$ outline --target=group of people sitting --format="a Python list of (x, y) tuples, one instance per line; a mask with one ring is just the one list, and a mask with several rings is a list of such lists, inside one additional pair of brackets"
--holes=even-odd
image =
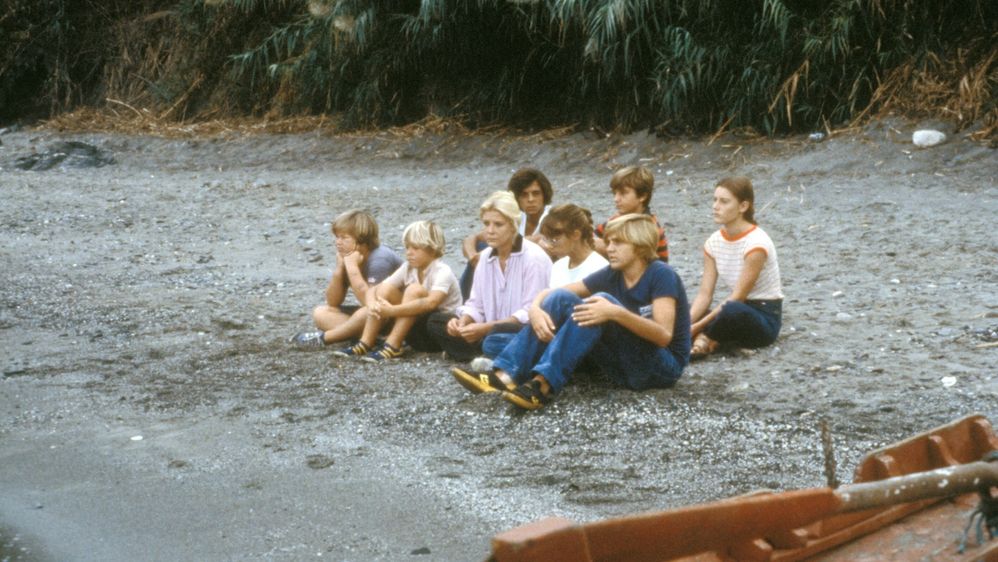
[[(668, 264), (669, 252), (664, 230), (650, 209), (655, 177), (645, 167), (633, 166), (618, 170), (609, 181), (617, 213), (602, 224), (594, 225), (590, 210), (571, 204), (552, 206), (553, 190), (546, 175), (531, 167), (517, 171), (509, 181), (509, 190), (493, 192), (479, 207), (482, 230), (467, 237), (461, 246), (469, 264), (460, 279), (441, 258), (446, 246), (441, 228), (431, 221), (415, 221), (404, 230), (405, 260), (379, 242), (377, 221), (369, 214), (355, 209), (339, 215), (332, 224), (337, 256), (325, 303), (312, 311), (317, 330), (297, 333), (291, 341), (302, 346), (333, 346), (337, 355), (379, 362), (404, 356), (406, 350), (443, 352), (463, 365), (450, 370), (457, 382), (473, 393), (497, 393), (520, 408), (535, 410), (550, 402), (578, 370), (596, 370), (631, 390), (672, 387), (691, 359), (704, 358), (723, 344), (751, 348), (770, 345), (780, 333), (783, 297), (775, 245), (754, 219), (754, 190), (748, 177), (727, 177), (717, 183), (713, 197), (713, 219), (720, 227), (703, 245), (703, 275), (697, 295), (690, 304), (682, 280)], [(714, 297), (719, 279), (727, 295), (714, 306)], [(343, 303), (349, 289), (360, 303), (354, 307)]]

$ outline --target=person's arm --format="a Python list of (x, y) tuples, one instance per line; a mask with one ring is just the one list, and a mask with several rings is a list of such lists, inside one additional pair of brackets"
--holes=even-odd
[(460, 336), (466, 341), (470, 343), (476, 342), (485, 338), (495, 325), (501, 324), (516, 323), (521, 323), (519, 319), (513, 316), (507, 318), (489, 322), (473, 322), (466, 324), (460, 328)]
[(432, 311), (438, 308), (445, 299), (448, 294), (444, 292), (435, 290), (429, 292), (427, 296), (414, 299), (397, 304), (392, 304), (385, 299), (379, 296), (377, 302), (381, 316), (386, 318), (399, 317), (409, 317), (418, 316)]
[(366, 305), (367, 293), (370, 287), (361, 269), (365, 259), (363, 255), (360, 251), (356, 250), (343, 257), (344, 266), (347, 280), (357, 299), (361, 305)]
[[(541, 306), (544, 300), (553, 289), (553, 287), (542, 291), (535, 297), (528, 311), (529, 321), (534, 332), (541, 341), (548, 342), (552, 340), (557, 329), (549, 314)], [(582, 298), (586, 298), (591, 294), (583, 282), (577, 281), (564, 286), (562, 288), (573, 293)]]
[(377, 297), (381, 293), (384, 283), (379, 283), (370, 287), (364, 301), (367, 307), (368, 315), (379, 319), (382, 315), (382, 309), (380, 301), (389, 302)]
[(337, 259), (333, 274), (325, 291), (327, 305), (335, 308), (340, 306), (345, 299), (347, 287), (349, 282), (347, 276), (342, 255), (337, 254)]
[(465, 326), (473, 322), (473, 318), (470, 316), (465, 314), (465, 315), (456, 316), (448, 321), (447, 328), (447, 333), (453, 337), (462, 337), (461, 333), (461, 329)]
[[(694, 323), (694, 331), (697, 332), (700, 330), (695, 328), (696, 324), (701, 324), (699, 321), (706, 315), (710, 308), (712, 302), (718, 276), (715, 259), (704, 251), (704, 259), (703, 274), (698, 292), (692, 303), (690, 311), (691, 319)], [(707, 323), (701, 323), (704, 327)]]
[(470, 267), (475, 267), (477, 264), (481, 253), (477, 249), (478, 245), (484, 240), (480, 231), (469, 235), (462, 241), (462, 253), (467, 260)]
[(756, 248), (751, 250), (745, 256), (742, 270), (735, 288), (727, 300), (745, 301), (755, 285), (768, 258), (767, 252), (761, 248)]
[(610, 321), (614, 322), (641, 338), (646, 340), (660, 347), (666, 347), (671, 343), (676, 310), (676, 298), (663, 296), (656, 298), (652, 301), (652, 318), (646, 318), (634, 313), (622, 306), (613, 303), (599, 296), (591, 296), (575, 307), (572, 317), (579, 325), (585, 327), (598, 325)]
[(594, 234), (593, 238), (594, 246), (594, 250), (605, 258), (607, 257), (606, 244), (603, 238), (603, 233), (605, 229), (606, 223), (602, 223), (594, 228)]
[(459, 337), (470, 343), (476, 342), (484, 338), (491, 330), (494, 325), (506, 322), (519, 322), (515, 318), (511, 317), (502, 320), (490, 322), (477, 322), (469, 315), (465, 314), (458, 317), (453, 318), (448, 322), (447, 327), (448, 334), (454, 337)]
[(607, 257), (606, 245), (604, 240), (599, 237), (594, 237), (594, 250), (605, 258)]
[(694, 324), (690, 329), (695, 336), (706, 327), (708, 323), (719, 314), (724, 303), (730, 301), (745, 301), (758, 279), (768, 257), (767, 251), (757, 247), (745, 255), (742, 269), (735, 287), (731, 294), (708, 314)]

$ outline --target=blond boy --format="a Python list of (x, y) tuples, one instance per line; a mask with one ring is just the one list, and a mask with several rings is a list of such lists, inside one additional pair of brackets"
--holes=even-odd
[[(381, 283), (370, 289), (367, 298), (367, 313), (366, 322), (359, 342), (336, 352), (340, 356), (357, 357), (373, 362), (402, 357), (405, 341), (416, 351), (436, 351), (440, 350), (425, 328), (429, 313), (436, 311), (452, 314), (462, 303), (459, 284), (451, 268), (439, 259), (444, 253), (445, 239), (441, 229), (431, 221), (419, 221), (408, 225), (403, 234), (406, 262)], [(374, 350), (377, 336), (389, 319), (395, 321), (383, 345)]]

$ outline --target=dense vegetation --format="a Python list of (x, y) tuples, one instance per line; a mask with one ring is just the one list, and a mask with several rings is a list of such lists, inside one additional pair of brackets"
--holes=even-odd
[(144, 111), (164, 120), (196, 120), (223, 116), (330, 114), (346, 129), (408, 123), (430, 115), (455, 118), (471, 126), (496, 123), (535, 126), (574, 124), (622, 129), (651, 128), (661, 131), (713, 131), (723, 127), (751, 127), (767, 133), (838, 125), (883, 108), (948, 117), (961, 123), (998, 122), (998, 3), (993, 0), (462, 0), (7, 0), (0, 19), (0, 121), (30, 115), (49, 116), (87, 106), (113, 105), (124, 111)]

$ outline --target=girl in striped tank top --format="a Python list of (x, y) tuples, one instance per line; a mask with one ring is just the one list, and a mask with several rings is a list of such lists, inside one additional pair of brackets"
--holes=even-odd
[[(705, 242), (703, 277), (698, 293), (691, 306), (692, 332), (695, 338), (691, 352), (694, 360), (714, 352), (721, 343), (750, 348), (762, 347), (775, 342), (781, 327), (783, 295), (776, 250), (772, 240), (756, 223), (754, 217), (754, 192), (750, 179), (739, 176), (721, 179), (715, 189), (712, 208), (714, 222), (722, 226)], [(718, 279), (729, 294), (719, 305), (711, 308)]]

